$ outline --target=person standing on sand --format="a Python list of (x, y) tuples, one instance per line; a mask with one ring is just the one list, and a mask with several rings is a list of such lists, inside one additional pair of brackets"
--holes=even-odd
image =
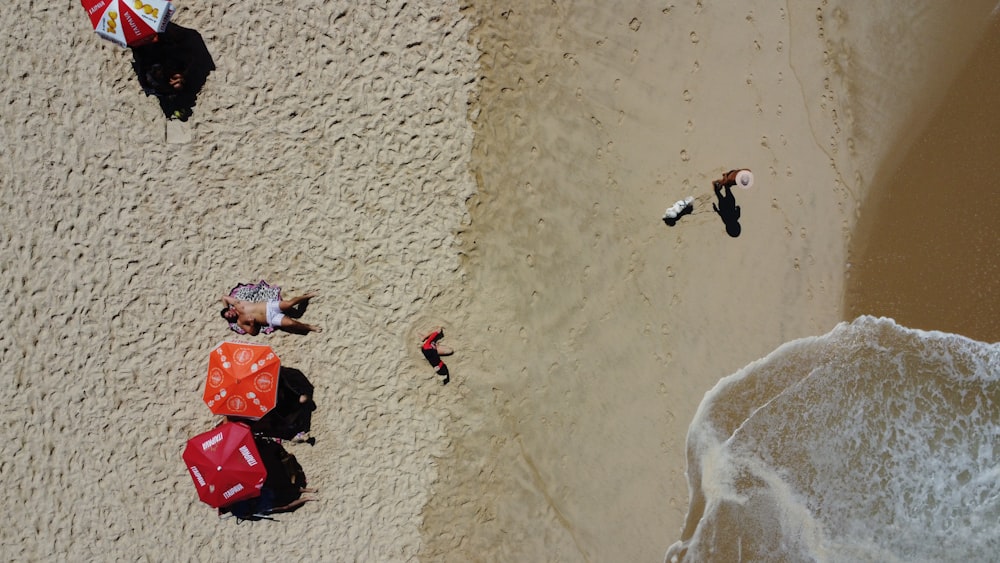
[(239, 300), (227, 295), (222, 296), (221, 300), (226, 306), (221, 312), (222, 318), (229, 322), (234, 322), (247, 333), (253, 335), (259, 334), (261, 328), (265, 325), (295, 333), (322, 332), (322, 328), (300, 322), (286, 315), (288, 311), (293, 310), (299, 304), (316, 296), (317, 292), (312, 292), (287, 300), (274, 300), (266, 302), (251, 302)]
[(727, 172), (718, 180), (713, 181), (713, 186), (720, 185), (729, 188), (734, 186), (738, 186), (744, 189), (749, 189), (753, 184), (753, 175), (751, 171), (747, 169), (735, 169)]

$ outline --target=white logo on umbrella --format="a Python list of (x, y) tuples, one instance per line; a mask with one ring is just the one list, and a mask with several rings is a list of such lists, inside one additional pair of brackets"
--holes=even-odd
[(232, 411), (237, 412), (243, 412), (247, 407), (247, 403), (242, 397), (238, 396), (232, 396), (227, 400), (226, 404), (228, 408)]
[(208, 382), (210, 387), (217, 388), (221, 385), (224, 379), (224, 375), (221, 369), (217, 368), (213, 368), (209, 374)]
[(253, 351), (248, 348), (239, 348), (234, 354), (234, 361), (240, 365), (244, 365), (252, 361), (253, 357)]
[(262, 393), (269, 393), (274, 387), (274, 378), (272, 373), (268, 372), (263, 372), (256, 376), (253, 382), (256, 389)]

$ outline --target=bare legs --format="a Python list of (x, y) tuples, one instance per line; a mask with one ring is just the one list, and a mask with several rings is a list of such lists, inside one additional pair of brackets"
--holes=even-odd
[[(438, 355), (445, 356), (451, 355), (455, 352), (453, 350), (445, 346), (437, 345), (436, 348)], [(430, 336), (435, 333), (439, 333), (443, 331), (443, 327), (436, 327), (420, 336), (420, 340), (421, 344)]]
[[(302, 334), (310, 332), (322, 332), (322, 328), (314, 325), (303, 323), (286, 315), (281, 322), (281, 328), (293, 332)], [(287, 300), (280, 300), (279, 307), (282, 312), (286, 312), (297, 307), (300, 303), (307, 302), (318, 295), (316, 291), (307, 293)]]
[(307, 301), (317, 296), (318, 292), (310, 292), (303, 295), (292, 298), (288, 300), (283, 300), (279, 302), (279, 307), (282, 311), (286, 311), (295, 307), (299, 304)]
[(285, 315), (281, 321), (281, 328), (292, 332), (304, 334), (310, 332), (316, 332), (321, 333), (323, 329), (320, 327), (300, 322)]
[[(310, 497), (302, 496), (297, 499), (283, 506), (274, 508), (271, 512), (273, 513), (290, 512), (308, 502), (317, 500), (316, 498)], [(303, 488), (299, 489), (301, 493), (315, 493), (316, 489)]]

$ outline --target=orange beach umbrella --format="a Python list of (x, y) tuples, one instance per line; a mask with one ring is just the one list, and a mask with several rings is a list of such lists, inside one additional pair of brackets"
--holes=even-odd
[(268, 345), (239, 342), (221, 342), (210, 354), (208, 373), (203, 399), (214, 414), (252, 419), (257, 420), (275, 406), (277, 399), (277, 388), (280, 365), (279, 358)]

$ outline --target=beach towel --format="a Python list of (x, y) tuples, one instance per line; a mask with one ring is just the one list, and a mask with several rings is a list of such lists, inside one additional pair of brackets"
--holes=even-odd
[[(242, 301), (255, 302), (265, 302), (281, 299), (281, 287), (269, 285), (265, 280), (260, 280), (257, 284), (243, 283), (239, 284), (231, 290), (229, 295), (234, 298)], [(234, 322), (229, 322), (230, 329), (240, 335), (247, 333)], [(270, 326), (263, 326), (260, 333), (269, 334), (273, 332), (274, 328)]]

